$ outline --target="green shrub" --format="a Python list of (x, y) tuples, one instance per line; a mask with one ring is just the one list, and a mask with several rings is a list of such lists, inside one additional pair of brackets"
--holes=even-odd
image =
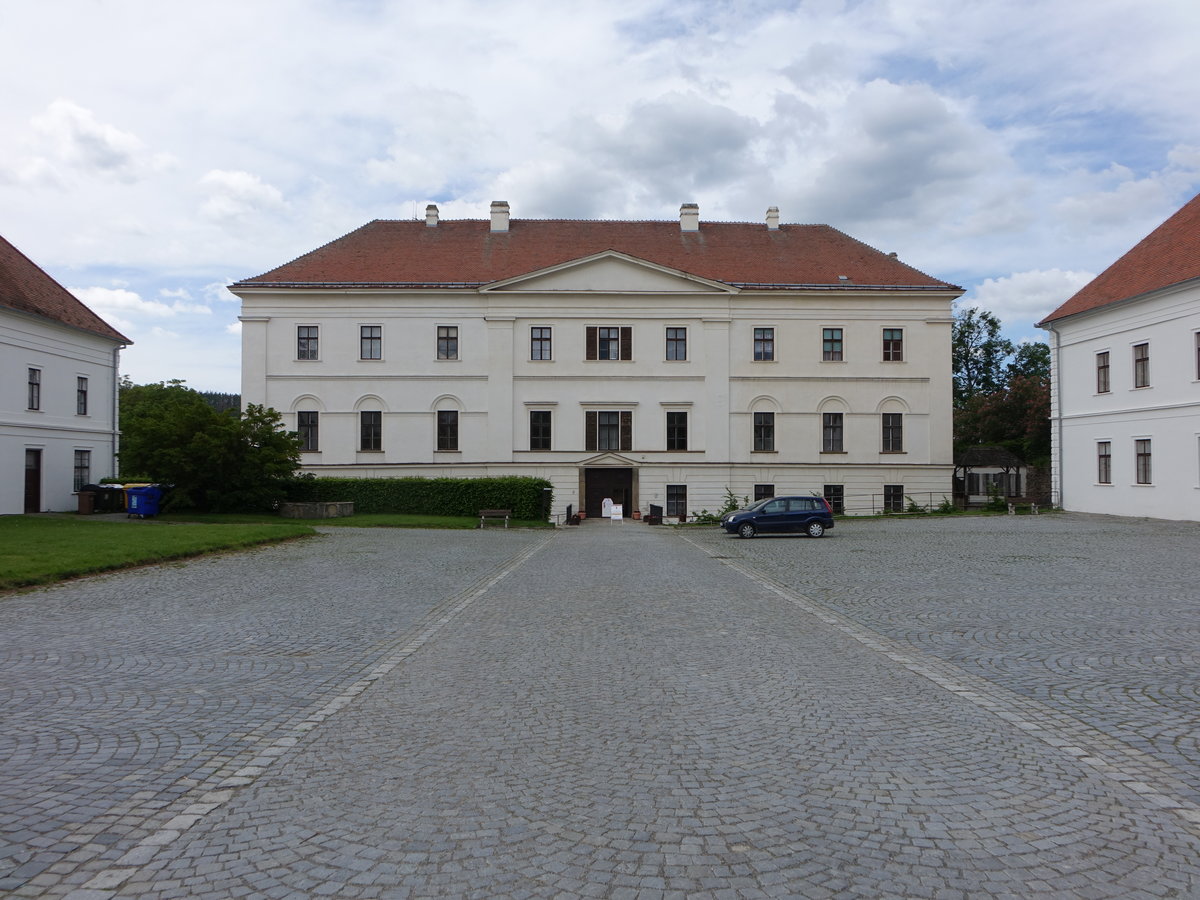
[(546, 518), (552, 495), (546, 491), (553, 486), (547, 479), (517, 476), (486, 478), (330, 478), (303, 476), (292, 482), (287, 499), (299, 502), (353, 501), (356, 514), (387, 513), (452, 516), (477, 516), (481, 509), (512, 509), (514, 519), (540, 520)]

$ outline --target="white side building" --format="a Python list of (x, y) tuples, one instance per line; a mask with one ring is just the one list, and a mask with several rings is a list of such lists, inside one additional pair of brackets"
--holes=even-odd
[(507, 203), (493, 203), (490, 220), (441, 220), (432, 205), (423, 221), (376, 221), (263, 275), (230, 287), (243, 300), (243, 400), (275, 407), (304, 438), (303, 470), (320, 475), (389, 477), (531, 475), (553, 482), (556, 514), (569, 505), (597, 516), (604, 496), (644, 514), (656, 503), (672, 518), (721, 507), (728, 489), (739, 497), (821, 492), (847, 511), (861, 513), (952, 496), (950, 304), (963, 292), (827, 226), (781, 224), (773, 207), (764, 223), (701, 223), (696, 205), (684, 204), (679, 221), (510, 220)]
[(0, 470), (0, 515), (77, 509), (79, 487), (116, 474), (115, 455), (117, 448), (117, 397), (119, 350), (132, 342), (108, 325), (7, 241), (0, 237)]
[(1200, 521), (1200, 199), (1199, 195), (1039, 324), (1049, 330), (1052, 355), (1052, 461), (1055, 492), (1064, 508), (1084, 512)]

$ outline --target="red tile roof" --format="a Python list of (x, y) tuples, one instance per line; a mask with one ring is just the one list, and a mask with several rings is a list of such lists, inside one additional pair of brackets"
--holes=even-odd
[(444, 220), (432, 228), (423, 221), (375, 220), (326, 245), (266, 273), (234, 284), (233, 289), (269, 286), (305, 287), (328, 286), (477, 286), (511, 278), (611, 250), (692, 275), (733, 285), (775, 288), (786, 286), (845, 286), (960, 290), (954, 286), (933, 278), (826, 225), (784, 225), (769, 231), (765, 224), (701, 222), (697, 232), (683, 232), (676, 221), (512, 220), (508, 232), (492, 232), (487, 220)]
[(1041, 324), (1102, 307), (1109, 304), (1200, 277), (1200, 195), (1197, 195), (1139, 243), (1043, 320)]
[(0, 236), (0, 306), (39, 316), (125, 344), (132, 344), (130, 340), (115, 330), (5, 239)]

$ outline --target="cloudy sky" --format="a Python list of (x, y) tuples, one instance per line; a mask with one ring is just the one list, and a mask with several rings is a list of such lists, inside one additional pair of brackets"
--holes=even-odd
[(761, 221), (768, 205), (780, 206), (783, 222), (827, 223), (969, 291), (963, 302), (996, 311), (1012, 339), (1045, 339), (1034, 324), (1200, 190), (1200, 85), (1194, 51), (1200, 43), (1200, 4), (1193, 0), (366, 0), (212, 0), (188, 5), (151, 0), (41, 0), (0, 6), (0, 31), (7, 35), (0, 70), (0, 233), (137, 343), (123, 353), (123, 370), (137, 383), (179, 378), (199, 389), (239, 391), (238, 301), (223, 286), (272, 268), (375, 218), (411, 218), (436, 201), (444, 218), (485, 218), (491, 199), (509, 200), (515, 217), (677, 218), (681, 202), (699, 202), (702, 219)]

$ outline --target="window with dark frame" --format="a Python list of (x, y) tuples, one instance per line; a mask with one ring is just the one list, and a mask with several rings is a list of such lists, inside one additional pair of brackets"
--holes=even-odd
[(665, 515), (672, 517), (685, 517), (687, 513), (687, 485), (666, 485), (666, 504)]
[(452, 360), (458, 359), (458, 326), (437, 326), (437, 359)]
[(1152, 484), (1151, 451), (1151, 439), (1136, 439), (1135, 444), (1136, 468), (1136, 478), (1137, 484)]
[(903, 512), (905, 507), (904, 504), (904, 485), (884, 485), (883, 507), (885, 511), (894, 512)]
[(459, 451), (459, 414), (457, 410), (438, 410), (437, 415), (437, 451)]
[(297, 360), (317, 360), (319, 348), (319, 326), (297, 326)]
[(632, 410), (610, 411), (585, 410), (585, 451), (596, 452), (605, 450), (627, 452), (632, 450)]
[(531, 410), (529, 414), (530, 430), (529, 449), (546, 451), (551, 450), (551, 436), (552, 410)]
[(76, 396), (77, 414), (83, 416), (88, 414), (88, 378), (83, 376), (77, 376), (77, 392)]
[(882, 452), (903, 452), (903, 413), (882, 413)]
[(1149, 369), (1149, 343), (1142, 343), (1133, 346), (1134, 374), (1134, 388), (1140, 388), (1150, 386)]
[(770, 452), (775, 450), (775, 425), (773, 412), (754, 412), (753, 417), (753, 450), (759, 452)]
[(774, 361), (774, 328), (770, 327), (754, 328), (754, 336), (753, 357), (754, 361)]
[(843, 328), (823, 328), (822, 361), (843, 361)]
[(822, 452), (844, 452), (843, 439), (843, 426), (844, 414), (840, 412), (823, 413)]
[(754, 502), (775, 497), (775, 488), (774, 484), (755, 484), (753, 491)]
[(1097, 461), (1098, 465), (1097, 480), (1099, 484), (1111, 484), (1111, 442), (1107, 441), (1102, 441), (1097, 443)]
[(40, 410), (40, 402), (41, 370), (36, 368), (28, 368), (28, 379), (27, 408), (30, 410)]
[(1196, 379), (1200, 381), (1200, 332), (1195, 333), (1196, 351)]
[(688, 447), (688, 432), (687, 421), (688, 415), (686, 411), (667, 411), (666, 416), (666, 449), (676, 451), (686, 451)]
[(74, 450), (73, 490), (77, 492), (81, 491), (85, 486), (91, 482), (90, 471), (90, 464), (91, 450)]
[(844, 485), (836, 484), (827, 484), (823, 486), (823, 497), (830, 505), (832, 512), (836, 514), (843, 514), (845, 510), (844, 501)]
[(317, 411), (297, 411), (297, 430), (301, 444), (300, 451), (314, 452), (319, 450), (319, 415)]
[(381, 451), (382, 411), (360, 411), (360, 451)]
[(360, 359), (367, 360), (380, 360), (382, 356), (382, 326), (360, 326)]
[(1096, 354), (1096, 389), (1097, 393), (1105, 393), (1110, 392), (1110, 356), (1108, 351), (1103, 351)]
[(895, 328), (883, 329), (882, 338), (882, 355), (883, 361), (903, 361), (903, 329)]
[(632, 326), (585, 326), (585, 359), (590, 360), (632, 360)]
[(531, 327), (531, 343), (530, 360), (552, 360), (552, 329), (548, 327)]
[(687, 329), (683, 327), (666, 327), (666, 360), (671, 361), (683, 361), (687, 359)]

